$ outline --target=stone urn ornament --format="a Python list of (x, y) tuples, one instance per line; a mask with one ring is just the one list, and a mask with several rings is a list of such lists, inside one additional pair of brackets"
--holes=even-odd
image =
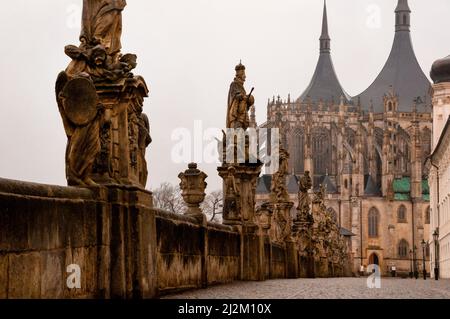
[(203, 172), (198, 169), (196, 163), (190, 163), (186, 171), (179, 174), (178, 176), (181, 180), (180, 184), (180, 188), (182, 192), (182, 196), (187, 205), (187, 209), (185, 214), (194, 217), (198, 217), (203, 216), (202, 210), (200, 209), (200, 205), (204, 200), (206, 195), (205, 190), (207, 185), (206, 181), (207, 175)]

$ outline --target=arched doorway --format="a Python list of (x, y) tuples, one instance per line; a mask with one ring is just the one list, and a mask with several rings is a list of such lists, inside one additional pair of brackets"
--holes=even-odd
[(369, 264), (371, 265), (375, 264), (373, 265), (378, 265), (379, 267), (379, 258), (377, 254), (376, 253), (372, 253), (370, 256), (369, 260)]

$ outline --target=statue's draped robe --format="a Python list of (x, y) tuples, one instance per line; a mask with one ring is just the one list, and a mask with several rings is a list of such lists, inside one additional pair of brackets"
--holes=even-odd
[[(249, 123), (248, 109), (247, 103), (245, 99), (246, 95), (245, 89), (242, 83), (236, 79), (231, 83), (230, 87), (228, 99), (227, 119), (226, 128), (244, 128), (248, 127)], [(235, 125), (239, 123), (239, 127)]]
[(85, 38), (89, 42), (96, 40), (106, 48), (108, 55), (114, 55), (120, 52), (121, 48), (122, 18), (121, 14), (126, 5), (126, 0), (83, 0), (82, 28), (80, 38)]
[(85, 126), (80, 127), (80, 126), (75, 127), (73, 134), (70, 139), (68, 155), (69, 166), (73, 175), (78, 178), (82, 179), (92, 172), (90, 171), (101, 149), (99, 134), (100, 126), (100, 118), (98, 115), (92, 122)]

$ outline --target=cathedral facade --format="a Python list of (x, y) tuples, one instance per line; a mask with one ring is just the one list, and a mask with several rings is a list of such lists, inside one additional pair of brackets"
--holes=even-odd
[[(310, 84), (297, 99), (272, 98), (267, 104), (267, 121), (258, 127), (280, 129), (283, 144), (290, 154), (289, 170), (291, 174), (286, 181), (291, 198), (295, 203), (299, 176), (309, 170), (315, 189), (324, 184), (327, 190), (326, 204), (344, 231), (352, 233), (352, 254), (355, 272), (372, 264), (379, 264), (382, 274), (387, 274), (394, 266), (398, 274), (406, 275), (422, 271), (423, 255), (429, 261), (429, 248), (422, 245), (422, 241), (428, 239), (430, 218), (429, 189), (426, 179), (428, 172), (425, 163), (431, 152), (431, 133), (432, 125), (430, 88), (431, 84), (418, 64), (412, 45), (410, 28), (411, 11), (407, 0), (399, 0), (395, 12), (395, 38), (390, 55), (384, 67), (376, 79), (364, 92), (354, 97), (350, 96), (341, 85), (333, 66), (326, 4), (324, 7), (319, 59)], [(259, 180), (257, 190), (257, 204), (267, 201), (270, 191), (271, 175), (264, 175)]]

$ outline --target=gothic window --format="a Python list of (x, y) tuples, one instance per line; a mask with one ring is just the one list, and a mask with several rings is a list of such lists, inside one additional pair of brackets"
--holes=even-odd
[(425, 224), (430, 224), (431, 215), (431, 211), (430, 207), (428, 207), (425, 213)]
[(403, 205), (401, 205), (398, 209), (397, 215), (398, 221), (398, 223), (405, 223), (407, 222), (406, 213), (407, 211), (405, 206)]
[(330, 171), (331, 155), (331, 140), (329, 131), (326, 129), (317, 129), (313, 131), (312, 144), (312, 148), (314, 167), (314, 175), (324, 175)]
[(355, 147), (356, 141), (356, 135), (354, 130), (349, 128), (346, 129), (347, 140), (348, 144), (353, 148)]
[(300, 129), (295, 129), (291, 137), (292, 139), (293, 150), (291, 151), (292, 153), (292, 167), (294, 168), (294, 172), (295, 174), (299, 174), (303, 173), (304, 169), (304, 135), (302, 130)]
[(421, 133), (422, 145), (422, 150), (424, 158), (428, 157), (430, 155), (431, 151), (431, 142), (432, 134), (430, 129), (428, 128), (424, 128)]
[(401, 258), (408, 258), (409, 245), (407, 241), (403, 239), (399, 242), (398, 247), (398, 257)]
[(369, 212), (368, 221), (369, 237), (374, 238), (378, 237), (379, 217), (379, 213), (377, 209), (376, 208), (372, 208)]
[(408, 175), (410, 170), (410, 149), (409, 145), (410, 141), (410, 137), (403, 129), (399, 128), (397, 138), (397, 148), (395, 152), (396, 159), (397, 163), (396, 168), (399, 174)]
[(388, 105), (388, 111), (391, 112), (392, 110), (392, 102), (389, 102)]
[(407, 25), (407, 17), (405, 14), (403, 17), (403, 24), (406, 25)]

